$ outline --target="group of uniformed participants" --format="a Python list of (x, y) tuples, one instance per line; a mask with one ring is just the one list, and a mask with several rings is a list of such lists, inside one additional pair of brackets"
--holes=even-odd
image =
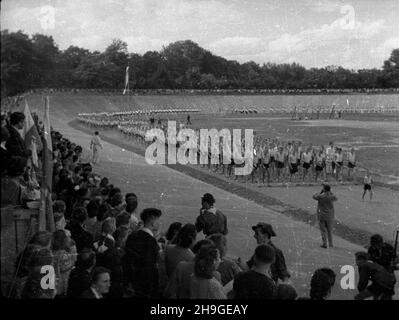
[[(294, 183), (303, 182), (335, 181), (352, 180), (357, 161), (355, 149), (339, 147), (332, 142), (325, 146), (304, 145), (300, 140), (284, 140), (255, 135), (253, 143), (253, 167), (251, 173), (246, 176), (235, 175), (234, 167), (242, 167), (244, 163), (239, 164), (234, 161), (234, 157), (231, 157), (230, 163), (224, 163), (223, 151), (224, 143), (221, 137), (219, 143), (219, 149), (215, 153), (215, 149), (209, 142), (208, 157), (208, 163), (201, 164), (203, 168), (207, 168), (214, 173), (219, 173), (235, 179), (240, 179), (254, 183), (285, 183), (290, 182)], [(153, 142), (146, 141), (145, 136), (147, 131), (153, 128), (158, 128), (164, 131), (165, 137), (165, 143), (167, 143), (167, 121), (156, 120), (154, 115), (143, 117), (132, 117), (131, 115), (123, 114), (111, 117), (103, 114), (80, 115), (78, 119), (88, 125), (97, 129), (117, 129), (123, 138), (142, 145), (148, 145)], [(189, 115), (187, 123), (177, 122), (180, 129), (190, 127), (199, 134), (199, 129), (192, 128)], [(200, 145), (200, 139), (197, 139), (197, 146), (198, 164), (201, 157)], [(241, 155), (245, 155), (244, 143), (241, 143)], [(218, 157), (218, 161), (211, 161), (212, 156)]]

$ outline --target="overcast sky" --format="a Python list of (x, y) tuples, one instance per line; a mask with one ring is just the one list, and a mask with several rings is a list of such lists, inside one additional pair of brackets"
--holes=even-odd
[(353, 69), (381, 67), (393, 48), (399, 48), (399, 0), (143, 0), (2, 0), (1, 5), (1, 30), (8, 29), (12, 31), (22, 30), (29, 34), (39, 33), (52, 35), (60, 49), (65, 49), (70, 45), (75, 45), (92, 50), (103, 50), (115, 37), (128, 42), (129, 52), (144, 53), (149, 50), (160, 50), (163, 46), (175, 41), (190, 39), (216, 54), (239, 62), (254, 61), (258, 63), (271, 62), (297, 62), (307, 67), (320, 67), (328, 65), (339, 65)]

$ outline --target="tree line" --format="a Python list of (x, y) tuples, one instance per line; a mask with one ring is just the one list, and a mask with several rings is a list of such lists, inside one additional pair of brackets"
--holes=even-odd
[(120, 89), (124, 87), (126, 65), (130, 68), (129, 79), (130, 89), (333, 89), (386, 88), (399, 88), (399, 49), (394, 49), (380, 69), (349, 70), (339, 66), (329, 66), (322, 68), (306, 68), (296, 63), (284, 64), (267, 63), (260, 65), (252, 61), (244, 63), (240, 63), (217, 56), (190, 40), (173, 42), (159, 51), (148, 51), (144, 54), (129, 53), (126, 42), (116, 39), (102, 52), (89, 50), (75, 46), (71, 46), (64, 50), (60, 50), (52, 37), (40, 34), (28, 35), (20, 31), (14, 33), (4, 29), (1, 33), (1, 97), (18, 94), (30, 89), (47, 88), (96, 89)]

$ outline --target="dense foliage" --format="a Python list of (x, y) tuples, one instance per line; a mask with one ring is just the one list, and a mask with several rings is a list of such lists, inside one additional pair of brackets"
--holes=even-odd
[(252, 61), (241, 64), (215, 55), (189, 40), (172, 43), (160, 51), (149, 51), (142, 55), (128, 52), (126, 43), (120, 40), (115, 40), (102, 52), (86, 50), (72, 45), (65, 50), (60, 50), (51, 36), (36, 34), (30, 37), (22, 32), (10, 32), (5, 30), (1, 32), (1, 96), (14, 95), (29, 89), (42, 88), (77, 88), (118, 89), (124, 87), (126, 65), (130, 65), (130, 88), (151, 89), (167, 88), (174, 89), (296, 89), (390, 88), (399, 87), (399, 49), (393, 50), (389, 59), (385, 61), (381, 69), (348, 70), (341, 67), (332, 66), (307, 69), (298, 64), (279, 64), (269, 63), (260, 65)]

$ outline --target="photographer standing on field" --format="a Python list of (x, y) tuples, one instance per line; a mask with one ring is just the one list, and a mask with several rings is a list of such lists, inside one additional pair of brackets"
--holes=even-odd
[(319, 223), (323, 244), (320, 246), (323, 248), (327, 248), (327, 238), (330, 247), (333, 247), (332, 232), (332, 227), (334, 219), (334, 207), (333, 202), (337, 200), (337, 198), (331, 191), (331, 187), (327, 184), (323, 184), (323, 188), (321, 192), (313, 195), (313, 199), (318, 200), (317, 211), (317, 216)]

